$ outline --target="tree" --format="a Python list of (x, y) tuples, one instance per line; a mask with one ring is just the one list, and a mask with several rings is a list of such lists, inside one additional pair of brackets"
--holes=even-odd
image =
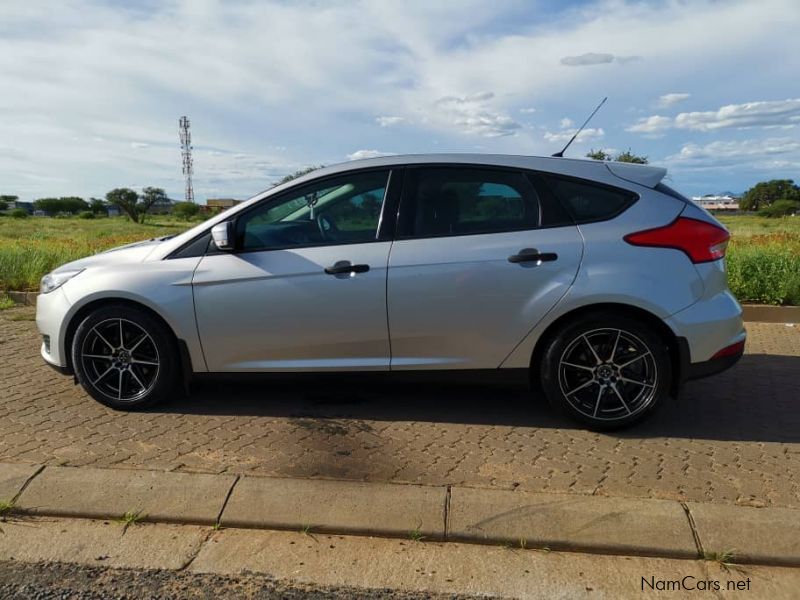
[(37, 210), (41, 210), (51, 215), (54, 215), (62, 213), (75, 214), (88, 209), (89, 205), (80, 197), (61, 197), (59, 198), (42, 198), (34, 201), (34, 206)]
[(760, 216), (771, 217), (781, 217), (789, 215), (796, 214), (800, 211), (800, 202), (794, 201), (795, 200), (780, 199), (761, 209), (758, 213)]
[(177, 202), (173, 207), (172, 212), (176, 217), (185, 221), (188, 221), (198, 213), (200, 209), (199, 205), (192, 202), (184, 201), (186, 202)]
[(601, 149), (596, 151), (593, 149), (585, 155), (586, 157), (595, 160), (620, 162), (640, 164), (648, 164), (648, 157), (634, 154), (629, 149), (614, 156)]
[(117, 188), (110, 191), (106, 194), (106, 200), (108, 204), (118, 207), (122, 212), (126, 214), (131, 221), (135, 223), (139, 223), (139, 216), (137, 204), (139, 197), (136, 192), (128, 188)]
[(586, 157), (594, 160), (605, 161), (609, 161), (613, 159), (612, 155), (608, 153), (603, 150), (596, 150), (592, 149), (591, 151), (586, 154)]
[(780, 180), (772, 180), (764, 182), (760, 182), (745, 192), (740, 202), (740, 209), (745, 210), (759, 210), (769, 206), (778, 200), (800, 201), (800, 188), (790, 179), (784, 179)]
[(8, 209), (8, 205), (17, 201), (19, 196), (13, 195), (0, 195), (0, 211), (4, 211)]
[(137, 208), (139, 215), (139, 222), (144, 223), (147, 213), (154, 204), (171, 203), (165, 192), (162, 188), (150, 187), (143, 188)]
[(617, 162), (621, 162), (639, 164), (648, 164), (648, 157), (633, 154), (629, 148), (628, 150), (618, 154), (614, 160)]
[(307, 174), (312, 172), (320, 168), (324, 167), (324, 165), (320, 165), (318, 166), (310, 166), (306, 168), (298, 170), (291, 174), (284, 176), (283, 178), (273, 185), (273, 187), (283, 184)]
[(89, 209), (93, 214), (102, 214), (107, 212), (107, 206), (105, 201), (101, 199), (97, 198), (90, 198)]

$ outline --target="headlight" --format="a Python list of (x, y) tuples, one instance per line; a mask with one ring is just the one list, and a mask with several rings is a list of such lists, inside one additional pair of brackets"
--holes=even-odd
[(69, 280), (83, 271), (83, 269), (77, 270), (69, 270), (49, 273), (42, 278), (40, 284), (40, 293), (45, 294), (57, 289)]

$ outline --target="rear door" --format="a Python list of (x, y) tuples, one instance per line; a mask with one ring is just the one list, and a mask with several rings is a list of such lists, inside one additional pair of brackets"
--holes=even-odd
[(398, 233), (389, 257), (387, 299), (393, 370), (414, 369), (436, 369), (497, 368), (533, 327), (566, 292), (576, 276), (582, 253), (582, 239), (577, 229), (554, 201), (537, 192), (530, 177), (517, 170), (463, 166), (407, 168), (399, 214)]

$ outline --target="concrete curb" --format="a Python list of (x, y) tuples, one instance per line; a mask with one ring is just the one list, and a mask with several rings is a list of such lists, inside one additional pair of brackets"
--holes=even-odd
[(756, 508), (650, 499), (616, 498), (472, 488), (259, 477), (77, 467), (45, 467), (0, 463), (0, 500), (15, 498), (18, 511), (47, 517), (118, 518), (128, 511), (142, 511), (142, 519), (147, 521), (320, 532), (401, 538), (432, 539), (586, 552), (690, 559), (703, 557), (704, 553), (734, 552), (735, 562), (769, 565), (800, 566), (800, 510), (781, 508)]
[[(744, 322), (783, 323), (800, 323), (800, 306), (782, 306), (750, 304), (742, 304)], [(22, 305), (35, 306), (38, 293), (34, 292), (8, 291), (0, 291), (0, 295), (4, 294), (11, 298), (15, 303)]]
[(742, 305), (743, 311), (743, 317), (744, 321), (749, 322), (779, 323), (800, 323), (800, 306), (781, 306), (748, 304)]

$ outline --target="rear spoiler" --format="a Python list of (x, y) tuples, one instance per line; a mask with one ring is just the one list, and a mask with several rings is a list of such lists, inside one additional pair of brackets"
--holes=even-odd
[(627, 181), (651, 188), (655, 188), (661, 181), (666, 176), (667, 168), (632, 163), (610, 162), (606, 162), (605, 164), (609, 171), (615, 176)]

